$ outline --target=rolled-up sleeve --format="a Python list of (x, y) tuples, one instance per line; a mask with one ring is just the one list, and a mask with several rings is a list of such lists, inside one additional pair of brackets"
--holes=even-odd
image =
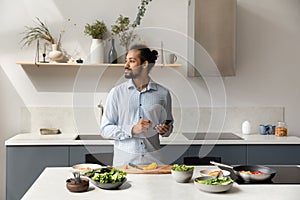
[(132, 137), (131, 128), (132, 130), (132, 125), (127, 125), (123, 126), (117, 125), (118, 123), (118, 104), (116, 94), (114, 89), (112, 89), (108, 95), (105, 108), (104, 113), (102, 117), (102, 122), (100, 128), (100, 134), (105, 138), (117, 140), (124, 140)]

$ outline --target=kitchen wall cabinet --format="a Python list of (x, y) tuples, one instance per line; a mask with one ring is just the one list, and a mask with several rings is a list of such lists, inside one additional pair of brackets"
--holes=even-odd
[(248, 145), (247, 148), (247, 163), (249, 164), (270, 165), (299, 165), (300, 163), (300, 158), (299, 154), (300, 150), (300, 145), (280, 145), (276, 144), (278, 145)]
[[(237, 0), (189, 0), (188, 17), (188, 33), (189, 37), (188, 44), (188, 76), (231, 76), (235, 75), (236, 59), (236, 26)], [(211, 58), (217, 67), (212, 65)], [(195, 68), (196, 66), (199, 71), (198, 72)]]
[(69, 166), (69, 146), (8, 146), (6, 149), (6, 200), (20, 200), (21, 198), (39, 176), (45, 167), (53, 167), (58, 166), (65, 167)]

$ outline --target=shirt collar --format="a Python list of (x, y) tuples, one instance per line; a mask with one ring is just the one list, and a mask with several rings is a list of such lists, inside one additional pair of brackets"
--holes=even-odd
[[(150, 78), (147, 88), (147, 90), (157, 90), (157, 83), (156, 83)], [(136, 87), (132, 79), (128, 80), (127, 84), (127, 88), (130, 89), (136, 88)]]

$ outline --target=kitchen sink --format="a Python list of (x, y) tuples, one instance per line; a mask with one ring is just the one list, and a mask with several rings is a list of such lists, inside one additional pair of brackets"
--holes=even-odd
[(244, 139), (240, 137), (233, 133), (229, 132), (224, 132), (220, 133), (214, 132), (189, 132), (191, 133), (186, 132), (185, 133), (181, 133), (189, 140), (242, 140)]
[(109, 140), (105, 138), (104, 138), (100, 135), (79, 135), (74, 139), (77, 140)]

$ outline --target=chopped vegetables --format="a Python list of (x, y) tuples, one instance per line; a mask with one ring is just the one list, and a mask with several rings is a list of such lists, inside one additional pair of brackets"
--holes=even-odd
[(95, 181), (102, 183), (113, 183), (122, 182), (126, 177), (126, 172), (124, 172), (115, 168), (101, 168), (99, 169), (90, 171), (85, 173), (85, 175)]
[(230, 177), (221, 177), (219, 178), (214, 178), (206, 180), (203, 180), (195, 179), (195, 181), (201, 184), (214, 185), (227, 185), (234, 182)]
[(211, 176), (215, 176), (219, 173), (222, 173), (223, 174), (222, 170), (218, 170), (210, 172), (209, 173), (208, 175)]
[(91, 168), (89, 167), (80, 167), (77, 169), (82, 170), (91, 170)]
[(174, 164), (172, 168), (172, 170), (177, 171), (191, 171), (195, 168), (192, 166), (187, 166), (183, 164), (178, 165), (180, 164)]
[(142, 168), (145, 170), (153, 170), (157, 168), (157, 164), (158, 163), (154, 162), (150, 164), (145, 167)]
[(245, 174), (265, 174), (263, 172), (259, 171), (252, 171), (254, 172), (250, 171), (240, 170), (242, 171), (238, 171)]

